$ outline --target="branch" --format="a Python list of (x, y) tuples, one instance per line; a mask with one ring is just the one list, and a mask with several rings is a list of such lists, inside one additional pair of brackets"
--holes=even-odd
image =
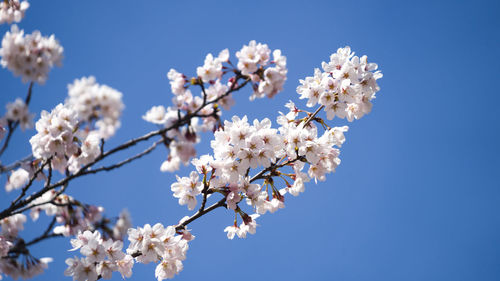
[(25, 162), (29, 161), (33, 159), (33, 157), (31, 154), (11, 164), (5, 166), (1, 166), (0, 164), (0, 174), (8, 172), (15, 169), (19, 167)]
[(223, 206), (225, 207), (226, 205), (225, 200), (226, 202), (226, 198), (225, 197), (220, 200), (209, 207), (203, 210), (200, 210), (197, 212), (192, 216), (185, 220), (181, 223), (175, 227), (176, 231), (179, 231), (183, 229), (190, 223), (208, 213), (218, 208)]
[(25, 195), (27, 191), (37, 177), (39, 173), (41, 173), (46, 165), (48, 164), (50, 165), (52, 158), (49, 158), (38, 168), (30, 179), (28, 183), (23, 188), (21, 194), (11, 203), (11, 207), (13, 206), (21, 200)]
[[(168, 127), (148, 133), (140, 137), (128, 141), (106, 152), (101, 154), (93, 161), (84, 166), (77, 172), (75, 174), (69, 175), (55, 183), (45, 187), (39, 191), (23, 200), (18, 200), (8, 208), (0, 212), (0, 219), (7, 217), (19, 212), (18, 210), (22, 208), (22, 211), (29, 210), (32, 206), (25, 207), (34, 200), (40, 197), (48, 191), (67, 184), (74, 179), (87, 174), (94, 174), (101, 171), (108, 171), (128, 163), (143, 156), (143, 155), (136, 157), (137, 155), (118, 164), (107, 167), (102, 167), (93, 171), (88, 169), (105, 158), (113, 154), (133, 146), (141, 142), (146, 141), (155, 136), (162, 135), (169, 131), (190, 123), (192, 118), (196, 116), (205, 106), (215, 103), (229, 95), (233, 92), (242, 88), (250, 81), (249, 77), (241, 75), (241, 72), (235, 72), (236, 76), (229, 90), (222, 95), (210, 101), (204, 103), (196, 110), (187, 114), (175, 123)], [(243, 83), (237, 85), (239, 79), (245, 79)], [(147, 151), (144, 155), (151, 151)], [(26, 194), (24, 193), (20, 198)]]
[(80, 175), (81, 176), (89, 174), (94, 174), (103, 171), (109, 171), (120, 167), (124, 165), (142, 157), (148, 154), (154, 150), (158, 144), (163, 143), (163, 139), (153, 143), (150, 147), (140, 153), (137, 154), (132, 157), (110, 166), (105, 166), (92, 170), (88, 170)]
[(37, 243), (41, 241), (49, 238), (62, 236), (64, 235), (60, 234), (51, 233), (51, 231), (56, 222), (56, 218), (54, 217), (49, 225), (42, 235), (38, 236), (40, 237), (35, 238), (29, 242), (26, 243), (25, 246), (30, 246)]
[(308, 118), (305, 122), (304, 125), (304, 127), (308, 125), (310, 122), (319, 112), (321, 110), (326, 106), (322, 105), (321, 106), (317, 108), (315, 112), (310, 116)]

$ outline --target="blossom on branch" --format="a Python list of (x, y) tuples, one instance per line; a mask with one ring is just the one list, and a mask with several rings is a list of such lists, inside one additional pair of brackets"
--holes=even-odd
[(12, 173), (9, 177), (6, 184), (5, 188), (7, 192), (9, 192), (15, 189), (18, 189), (25, 185), (29, 180), (30, 176), (28, 172), (22, 168), (20, 168), (12, 172)]
[(51, 164), (57, 169), (63, 172), (67, 166), (67, 158), (77, 153), (79, 149), (78, 145), (75, 141), (76, 137), (74, 133), (78, 130), (78, 126), (77, 112), (70, 108), (59, 104), (50, 112), (42, 111), (41, 117), (36, 123), (36, 129), (38, 133), (29, 140), (32, 146), (33, 157), (38, 158), (47, 159), (52, 158)]
[(1, 58), (0, 63), (2, 67), (7, 68), (14, 73), (15, 76), (21, 76), (23, 82), (33, 81), (42, 84), (47, 80), (49, 71), (54, 65), (61, 66), (63, 55), (63, 48), (56, 39), (54, 35), (47, 37), (42, 36), (39, 31), (35, 31), (31, 34), (25, 35), (23, 30), (19, 30), (17, 26), (13, 25), (10, 32), (8, 31), (4, 36), (2, 40), (2, 45), (0, 49), (0, 54)]
[(4, 117), (7, 121), (14, 122), (19, 122), (22, 130), (31, 129), (33, 126), (33, 122), (34, 114), (30, 113), (26, 104), (22, 99), (18, 98), (12, 103), (7, 103), (6, 107), (7, 111)]
[[(174, 69), (170, 70), (167, 75), (174, 95), (172, 107), (154, 106), (142, 117), (145, 121), (173, 129), (167, 131), (164, 136), (165, 144), (170, 150), (168, 158), (161, 164), (160, 171), (174, 171), (179, 169), (181, 163), (188, 165), (190, 159), (197, 155), (193, 145), (199, 142), (199, 132), (215, 131), (220, 124), (221, 107), (227, 110), (233, 105), (232, 92), (248, 83), (253, 85), (254, 93), (250, 96), (251, 100), (265, 96), (272, 97), (282, 90), (287, 75), (286, 62), (286, 57), (282, 55), (280, 50), (274, 50), (273, 55), (274, 60), (269, 62), (271, 51), (267, 45), (251, 41), (248, 46), (244, 46), (236, 55), (239, 61), (236, 69), (229, 60), (229, 51), (225, 48), (216, 58), (211, 54), (207, 55), (203, 66), (197, 68), (197, 76), (189, 79), (183, 74)], [(189, 88), (193, 86), (201, 87), (201, 96), (195, 96)], [(223, 82), (223, 76), (232, 72), (235, 76), (230, 77), (226, 83)], [(187, 119), (187, 123), (181, 123), (183, 119)], [(237, 84), (243, 79), (243, 84)], [(188, 200), (193, 204), (194, 200)], [(178, 126), (179, 122), (183, 126)]]
[[(320, 104), (315, 111), (302, 110), (290, 100), (285, 106), (289, 112), (279, 113), (275, 128), (269, 118), (250, 120), (245, 116), (223, 121), (221, 108), (228, 109), (234, 102), (231, 95), (248, 84), (252, 85), (253, 93), (250, 98), (272, 97), (282, 90), (287, 74), (286, 59), (279, 50), (271, 51), (266, 45), (252, 41), (235, 54), (238, 60), (237, 67), (230, 62), (228, 49), (222, 50), (217, 58), (208, 53), (202, 66), (197, 68), (196, 77), (189, 77), (171, 68), (167, 75), (173, 95), (171, 106), (155, 105), (143, 115), (143, 120), (157, 125), (158, 129), (105, 151), (104, 140), (112, 136), (119, 127), (123, 106), (121, 93), (107, 86), (97, 84), (93, 76), (76, 79), (68, 88), (68, 97), (64, 104), (57, 105), (51, 112), (43, 111), (35, 126), (37, 132), (30, 140), (33, 156), (8, 166), (4, 171), (12, 171), (6, 186), (7, 191), (21, 188), (21, 194), (8, 208), (0, 213), (0, 273), (16, 278), (29, 278), (46, 268), (50, 258), (36, 259), (26, 247), (48, 238), (58, 236), (77, 236), (70, 241), (74, 251), (78, 250), (83, 257), (68, 258), (65, 274), (76, 280), (110, 279), (113, 272), (120, 272), (123, 278), (130, 277), (135, 263), (156, 263), (155, 276), (159, 281), (172, 278), (182, 270), (189, 242), (195, 238), (186, 227), (189, 223), (220, 207), (225, 207), (234, 217), (233, 223), (224, 229), (228, 238), (246, 238), (248, 233), (256, 234), (258, 216), (284, 208), (287, 194), (296, 196), (305, 191), (305, 183), (312, 181), (325, 181), (327, 175), (334, 172), (340, 163), (340, 149), (344, 142), (348, 126), (330, 127), (320, 114), (323, 108), (326, 112), (326, 118), (341, 117), (352, 121), (360, 118), (371, 110), (371, 102), (379, 88), (376, 80), (383, 77), (376, 64), (367, 62), (366, 56), (358, 57), (347, 47), (338, 49), (323, 66), (323, 71), (316, 69), (313, 77), (307, 77), (296, 90), (302, 99), (307, 99), (308, 108)], [(103, 171), (109, 171), (140, 158), (153, 150), (158, 144), (167, 146), (169, 154), (160, 167), (160, 171), (173, 171), (190, 163), (195, 167), (188, 177), (179, 177), (170, 187), (179, 204), (193, 210), (199, 205), (199, 209), (191, 216), (186, 216), (176, 225), (164, 227), (161, 223), (132, 228), (129, 212), (123, 211), (118, 218), (109, 219), (104, 216), (104, 208), (81, 202), (64, 193), (69, 183), (74, 178)], [(24, 102), (19, 99), (7, 106), (7, 114), (0, 121), (0, 133), (20, 123), (23, 128), (29, 127), (31, 116)], [(24, 227), (28, 209), (34, 222), (42, 212), (53, 217), (45, 233), (27, 243), (17, 235)], [(117, 163), (96, 168), (95, 164), (108, 156), (149, 140), (154, 140), (152, 145), (142, 152)], [(213, 153), (197, 156), (195, 146), (202, 132), (213, 132), (214, 138), (210, 143)], [(35, 180), (44, 180), (42, 190), (26, 195)], [(14, 27), (5, 37), (17, 35), (17, 40), (25, 40), (23, 32)], [(52, 169), (60, 170), (63, 179), (52, 182)], [(0, 54), (4, 63), (6, 49), (3, 42)], [(130, 243), (124, 251), (125, 236)], [(207, 204), (215, 197), (219, 197), (215, 203)]]
[(327, 118), (330, 120), (336, 116), (340, 118), (347, 118), (350, 122), (361, 117), (370, 112), (372, 107), (371, 100), (375, 98), (375, 95), (380, 89), (376, 81), (382, 77), (381, 71), (376, 71), (378, 67), (376, 63), (368, 63), (367, 56), (358, 57), (354, 55), (349, 46), (338, 49), (336, 53), (332, 54), (328, 63), (322, 62), (323, 73), (319, 69), (315, 69), (313, 77), (306, 77), (305, 80), (300, 80), (301, 85), (297, 87), (297, 92), (301, 95), (300, 99), (308, 99), (307, 106), (312, 107), (318, 103), (324, 107), (327, 114)]
[(124, 107), (122, 100), (122, 93), (106, 85), (100, 85), (96, 83), (95, 77), (91, 76), (75, 80), (73, 84), (68, 85), (68, 97), (65, 104), (77, 112), (77, 117), (80, 122), (86, 122), (88, 127), (87, 130), (93, 130), (94, 124), (99, 134), (100, 138), (107, 139), (114, 135), (116, 131), (120, 126), (120, 118)]

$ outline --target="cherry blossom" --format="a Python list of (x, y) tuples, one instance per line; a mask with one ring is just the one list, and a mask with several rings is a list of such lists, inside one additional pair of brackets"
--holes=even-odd
[[(286, 112), (277, 114), (275, 119), (266, 118), (250, 120), (246, 115), (223, 120), (222, 109), (228, 110), (235, 102), (232, 94), (249, 84), (253, 91), (249, 100), (265, 97), (271, 98), (281, 91), (287, 78), (287, 59), (278, 48), (273, 51), (266, 45), (253, 40), (236, 52), (237, 65), (231, 64), (228, 48), (221, 51), (217, 57), (207, 53), (203, 65), (196, 68), (196, 76), (190, 77), (172, 68), (167, 75), (172, 93), (170, 105), (154, 105), (141, 117), (157, 129), (106, 151), (103, 143), (117, 132), (124, 107), (121, 93), (108, 86), (98, 84), (93, 76), (78, 78), (68, 86), (68, 98), (49, 112), (44, 110), (35, 125), (36, 133), (30, 140), (32, 155), (1, 169), (11, 172), (5, 188), (9, 191), (22, 188), (20, 196), (4, 211), (0, 212), (0, 273), (15, 278), (30, 278), (47, 268), (50, 258), (34, 258), (27, 247), (50, 237), (71, 235), (71, 250), (80, 255), (66, 259), (67, 268), (64, 273), (76, 280), (110, 279), (115, 271), (123, 277), (131, 277), (135, 263), (155, 264), (155, 276), (159, 281), (172, 278), (183, 270), (189, 244), (195, 237), (187, 227), (191, 222), (220, 207), (224, 207), (230, 214), (232, 224), (223, 229), (228, 239), (243, 238), (256, 233), (258, 217), (284, 209), (288, 194), (298, 196), (306, 190), (306, 183), (323, 181), (340, 166), (340, 149), (346, 140), (347, 126), (331, 127), (325, 119), (345, 118), (350, 122), (362, 117), (372, 110), (372, 101), (379, 90), (377, 81), (382, 75), (376, 64), (368, 62), (366, 56), (356, 57), (349, 47), (340, 48), (312, 76), (300, 81), (297, 91), (300, 99), (306, 99), (306, 107), (319, 106), (314, 112), (302, 109), (292, 101), (286, 103)], [(113, 170), (146, 155), (162, 144), (169, 151), (159, 170), (165, 172), (178, 170), (181, 164), (194, 166), (187, 177), (178, 176), (170, 186), (177, 203), (197, 212), (183, 218), (175, 225), (165, 226), (161, 223), (149, 224), (133, 228), (129, 213), (124, 209), (117, 218), (105, 217), (103, 207), (84, 203), (65, 193), (70, 180), (84, 175)], [(14, 25), (4, 37), (0, 51), (3, 66), (22, 76), (24, 81), (44, 82), (52, 65), (60, 63), (63, 49), (53, 37), (45, 38), (37, 32), (27, 36)], [(7, 105), (7, 113), (0, 120), (0, 136), (19, 122), (23, 130), (32, 126), (33, 115), (28, 112), (28, 104), (33, 84), (25, 101), (18, 99)], [(27, 219), (23, 213), (29, 210), (32, 221), (37, 221), (43, 212), (53, 220), (42, 235), (27, 243), (19, 236)], [(108, 166), (95, 166), (105, 157), (154, 138), (152, 146), (140, 153)], [(195, 146), (205, 131), (212, 134), (209, 154), (198, 155)], [(36, 180), (43, 181), (41, 190), (30, 189)], [(53, 176), (53, 169), (61, 173)], [(14, 65), (13, 60), (23, 62)]]
[(90, 128), (88, 129), (92, 131), (95, 124), (95, 129), (99, 132), (99, 136), (104, 139), (107, 139), (114, 135), (121, 124), (119, 119), (123, 110), (124, 106), (122, 102), (122, 93), (106, 85), (97, 84), (95, 77), (91, 76), (75, 80), (73, 84), (68, 85), (68, 98), (66, 101), (66, 106), (73, 109), (77, 112), (77, 117), (80, 122), (86, 122)]
[(12, 173), (9, 177), (6, 184), (5, 188), (7, 192), (9, 192), (15, 189), (18, 189), (22, 187), (28, 182), (30, 178), (30, 174), (24, 169), (23, 168), (19, 168), (13, 172)]
[(0, 53), (1, 58), (0, 63), (2, 67), (7, 68), (14, 73), (15, 76), (22, 76), (22, 82), (32, 81), (44, 84), (47, 79), (49, 71), (54, 65), (61, 66), (63, 55), (63, 48), (55, 38), (54, 35), (47, 37), (42, 36), (40, 32), (36, 31), (31, 34), (25, 35), (23, 30), (20, 30), (16, 25), (12, 25), (11, 30), (6, 33), (2, 40), (2, 46)]
[(322, 64), (323, 72), (315, 68), (314, 77), (308, 77), (304, 80), (300, 80), (301, 85), (297, 88), (297, 92), (301, 95), (300, 99), (308, 99), (307, 106), (311, 107), (318, 103), (324, 107), (327, 114), (327, 118), (330, 120), (336, 116), (340, 118), (347, 118), (350, 122), (361, 117), (370, 112), (372, 107), (371, 100), (375, 98), (375, 95), (380, 89), (376, 81), (382, 77), (382, 73), (377, 71), (377, 64), (367, 62), (367, 56), (358, 57), (354, 55), (349, 46), (338, 49), (336, 53), (332, 54), (328, 63), (324, 62)]
[(20, 2), (19, 0), (6, 0), (8, 1), (4, 1), (0, 2), (0, 24), (5, 23), (20, 22), (24, 16), (26, 11), (29, 7), (29, 5), (28, 1), (24, 1)]
[(19, 122), (20, 126), (23, 131), (29, 129), (33, 127), (33, 121), (34, 115), (28, 111), (28, 107), (22, 99), (18, 98), (12, 103), (8, 103), (6, 106), (7, 111), (4, 117), (7, 121), (14, 122)]

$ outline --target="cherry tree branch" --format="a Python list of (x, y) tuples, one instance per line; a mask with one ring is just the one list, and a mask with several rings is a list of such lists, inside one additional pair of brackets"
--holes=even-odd
[[(20, 199), (25, 196), (26, 192), (23, 187), (23, 192), (21, 196), (6, 209), (0, 212), (0, 219), (7, 217), (20, 212), (16, 210), (23, 208), (22, 211), (25, 211), (35, 206), (34, 205), (28, 206), (31, 202), (40, 197), (47, 192), (58, 187), (66, 185), (73, 179), (89, 174), (94, 174), (103, 171), (108, 171), (120, 167), (137, 159), (151, 152), (156, 147), (157, 143), (148, 149), (137, 155), (111, 166), (103, 167), (93, 170), (88, 170), (94, 165), (111, 155), (134, 146), (139, 143), (146, 141), (156, 136), (163, 136), (167, 132), (171, 130), (177, 129), (191, 122), (192, 118), (196, 117), (200, 111), (204, 109), (208, 105), (213, 104), (244, 87), (250, 81), (249, 77), (242, 75), (239, 71), (235, 71), (236, 76), (229, 90), (222, 95), (210, 101), (206, 101), (205, 99), (201, 106), (193, 112), (189, 112), (172, 125), (168, 127), (153, 131), (142, 136), (128, 141), (101, 154), (93, 161), (85, 165), (76, 173), (68, 175), (64, 178), (53, 184), (46, 186), (37, 192), (22, 200)], [(29, 186), (25, 189), (29, 188), (34, 180), (34, 176), (30, 181)], [(239, 79), (245, 79), (242, 83), (238, 85)]]
[(54, 226), (56, 222), (56, 218), (54, 217), (51, 222), (46, 229), (43, 234), (26, 243), (25, 246), (30, 246), (46, 239), (54, 237), (60, 237), (64, 235), (60, 234), (51, 233), (52, 229)]
[(202, 210), (199, 210), (193, 215), (175, 227), (177, 232), (183, 229), (189, 224), (197, 219), (210, 212), (218, 208), (224, 206), (225, 208), (226, 204), (225, 202), (226, 200), (225, 196), (224, 198), (213, 204), (207, 208)]
[(102, 171), (110, 171), (114, 169), (118, 168), (133, 161), (142, 157), (148, 154), (154, 150), (157, 146), (159, 144), (163, 143), (163, 140), (159, 140), (155, 142), (150, 146), (150, 147), (143, 151), (127, 159), (117, 163), (109, 166), (105, 166), (95, 169), (86, 170), (85, 172), (81, 174), (81, 176), (91, 174), (95, 174)]
[[(201, 206), (197, 212), (193, 215), (175, 227), (177, 231), (184, 229), (188, 224), (192, 222), (206, 214), (222, 206), (226, 207), (226, 199), (225, 197), (220, 200), (209, 207), (205, 209), (206, 200), (209, 193), (208, 188), (208, 184), (204, 183), (204, 188), (202, 191), (203, 196), (203, 200)], [(279, 165), (277, 161), (268, 167), (262, 170), (252, 177), (249, 181), (251, 183), (257, 180), (262, 179), (269, 177), (270, 176), (264, 176), (265, 173), (270, 172), (272, 177), (273, 171), (293, 163), (299, 160), (301, 161), (305, 161), (305, 158), (302, 156), (297, 156), (295, 159), (287, 161)], [(324, 107), (323, 105), (316, 109), (314, 113), (309, 116), (304, 123), (304, 126), (307, 126)]]
[[(200, 209), (193, 215), (175, 227), (177, 232), (183, 229), (189, 224), (207, 214), (220, 207), (227, 207), (225, 196), (218, 201), (205, 209), (207, 198), (209, 193), (208, 184), (204, 184), (204, 188), (202, 192), (203, 196), (203, 200)], [(96, 173), (102, 171), (108, 171), (122, 166), (151, 152), (159, 144), (163, 142), (163, 138), (161, 140), (154, 142), (152, 146), (140, 153), (130, 158), (113, 165), (103, 167), (93, 170), (87, 170), (83, 173), (81, 175)], [(303, 157), (298, 157), (278, 165), (278, 161), (270, 166), (262, 170), (251, 178), (249, 182), (254, 182), (254, 181), (272, 176), (273, 171), (290, 164), (298, 160), (304, 160)], [(46, 231), (43, 235), (28, 243), (30, 245), (51, 237), (56, 237), (56, 234), (50, 234)], [(304, 123), (304, 127), (315, 117), (324, 106), (320, 106), (315, 112), (308, 117)], [(264, 176), (266, 172), (271, 172), (269, 176)], [(55, 221), (48, 227), (51, 229)], [(26, 207), (22, 212), (29, 210)], [(51, 202), (45, 202), (46, 204)]]
[(28, 183), (23, 187), (20, 195), (11, 203), (11, 207), (15, 205), (25, 196), (27, 191), (33, 183), (34, 181), (37, 177), (43, 170), (45, 166), (49, 164), (50, 165), (52, 158), (49, 158), (35, 171), (33, 175), (30, 179)]

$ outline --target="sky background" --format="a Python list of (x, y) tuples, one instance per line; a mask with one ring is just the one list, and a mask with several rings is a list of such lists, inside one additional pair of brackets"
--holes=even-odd
[[(60, 1), (33, 1), (20, 27), (29, 33), (38, 28), (45, 36), (54, 33), (64, 48), (63, 67), (53, 69), (46, 84), (34, 86), (31, 111), (49, 110), (66, 98), (68, 83), (83, 76), (94, 75), (98, 82), (121, 90), (126, 108), (123, 113), (121, 130), (106, 144), (108, 148), (156, 128), (140, 118), (153, 105), (169, 105), (172, 96), (166, 74), (171, 67), (192, 76), (209, 51), (215, 54), (228, 47), (232, 55), (251, 40), (267, 43), (271, 49), (281, 49), (288, 60), (288, 78), (284, 91), (274, 98), (247, 102), (251, 91), (248, 87), (234, 95), (237, 103), (224, 117), (248, 115), (250, 119), (269, 117), (273, 121), (289, 99), (304, 107), (295, 90), (299, 79), (309, 76), (340, 47), (348, 45), (359, 55), (368, 55), (369, 61), (378, 63), (383, 75), (372, 113), (352, 124), (341, 152), (342, 165), (320, 184), (309, 183), (301, 196), (286, 199), (286, 208), (260, 218), (257, 233), (245, 239), (228, 240), (223, 230), (234, 219), (231, 212), (220, 209), (189, 225), (197, 239), (191, 242), (183, 270), (176, 280), (339, 280), (343, 281), (480, 280), (500, 280), (500, 120), (499, 116), (500, 94), (497, 83), (500, 76), (500, 1), (138, 1)], [(125, 207), (131, 212), (134, 226), (161, 223), (171, 225), (190, 212), (173, 197), (169, 186), (175, 179), (175, 173), (161, 173), (158, 168), (167, 155), (162, 147), (154, 153), (117, 171), (78, 179), (71, 183), (67, 193), (82, 201), (103, 206), (108, 216), (115, 216)], [(33, 280), (72, 280), (63, 276), (65, 258), (71, 257), (69, 238), (57, 238), (33, 247), (31, 252), (37, 257), (50, 256), (54, 258), (49, 270)], [(1, 104), (25, 96), (28, 85), (3, 68), (0, 72)], [(10, 149), (1, 160), (6, 163), (30, 153), (28, 140), (35, 132), (16, 133)], [(131, 280), (154, 280), (154, 265), (136, 264)], [(44, 231), (41, 226), (28, 223), (21, 235), (29, 240)], [(204, 135), (197, 151), (207, 154), (210, 135)], [(2, 193), (0, 203), (2, 210), (15, 195)], [(185, 177), (190, 170), (189, 166), (176, 173)], [(329, 124), (344, 125), (344, 120), (334, 120)], [(134, 150), (120, 155), (116, 159), (128, 157)], [(0, 32), (5, 33), (9, 26), (1, 25)], [(122, 280), (116, 272), (112, 280)]]

